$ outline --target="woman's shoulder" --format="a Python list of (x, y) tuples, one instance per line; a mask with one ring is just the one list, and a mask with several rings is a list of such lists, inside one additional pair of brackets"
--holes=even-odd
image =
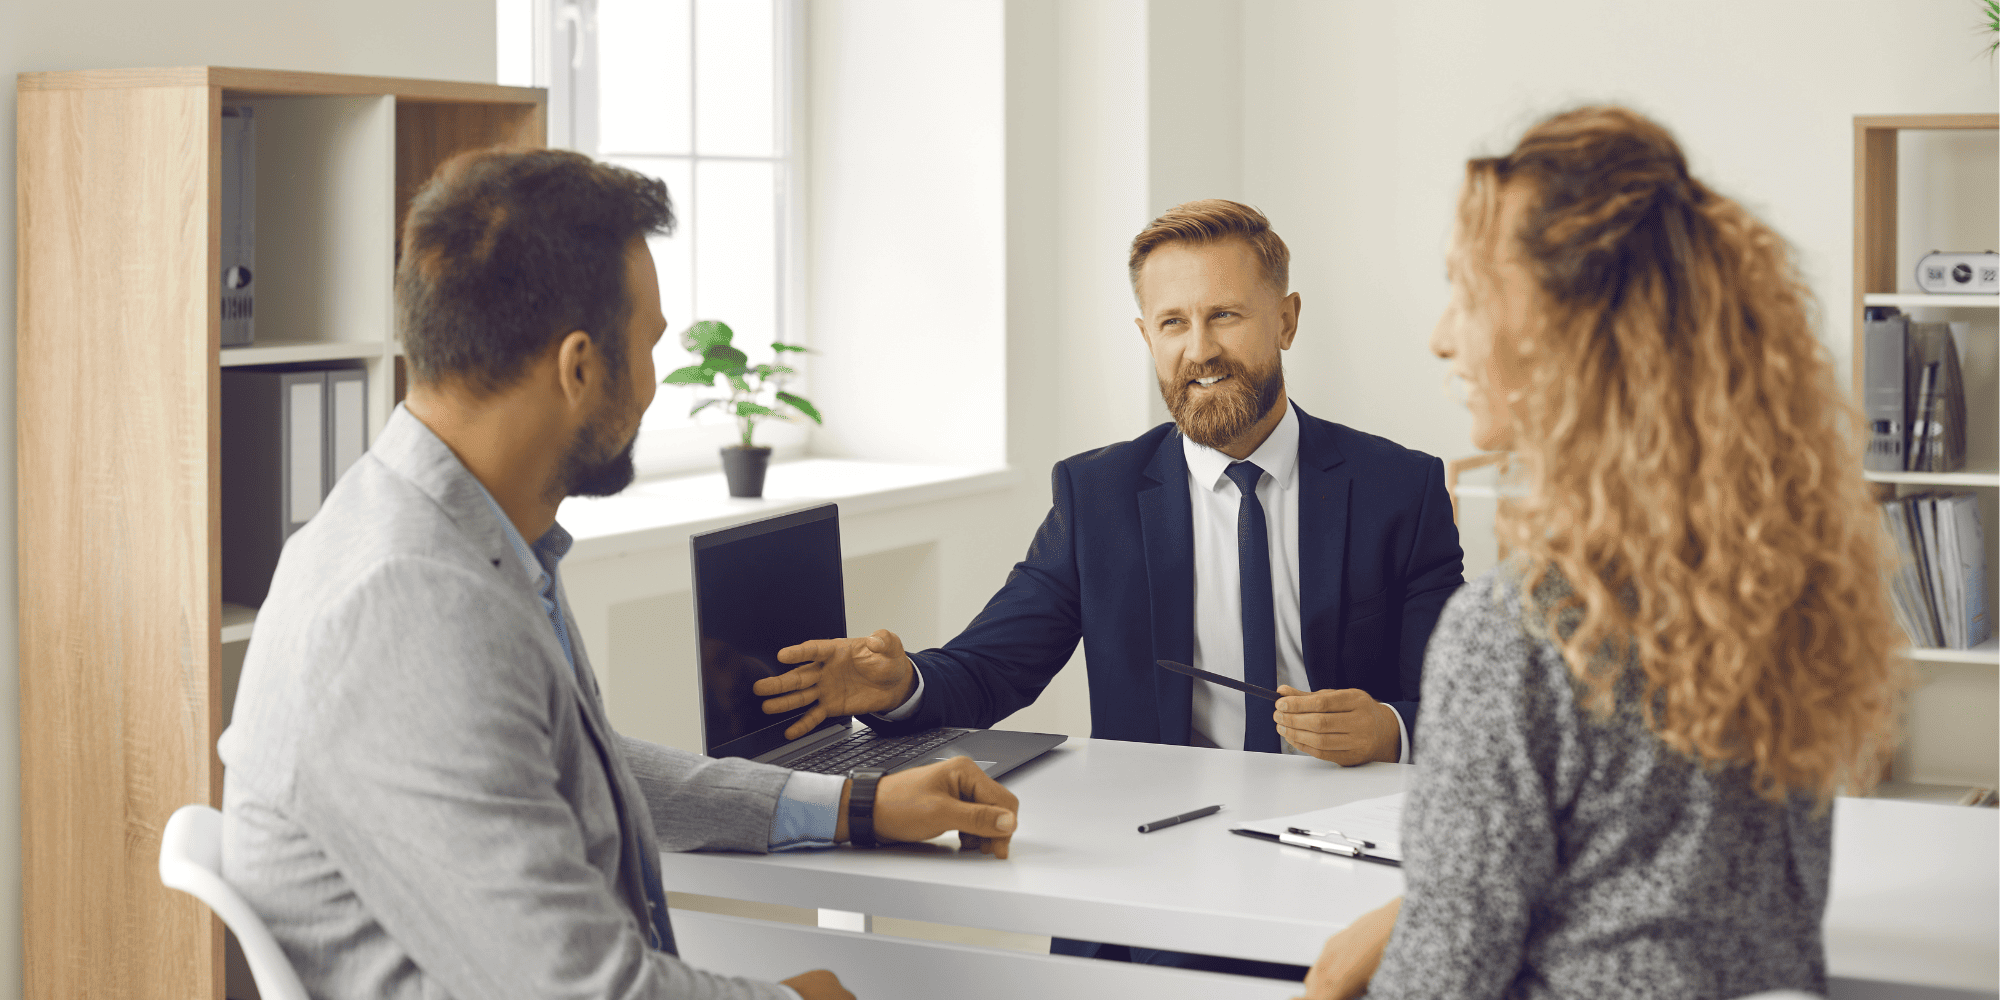
[(1517, 678), (1534, 655), (1533, 642), (1525, 623), (1519, 573), (1502, 564), (1469, 580), (1446, 601), (1426, 650), (1426, 675), (1436, 670), (1461, 678), (1476, 674), (1485, 684), (1506, 677)]
[[(1548, 638), (1523, 597), (1523, 578), (1518, 569), (1505, 562), (1467, 581), (1445, 604), (1426, 650), (1425, 667), (1426, 700), (1435, 686), (1440, 694), (1453, 687), (1491, 697), (1511, 692), (1514, 697), (1538, 701), (1569, 701), (1568, 668), (1559, 649)], [(1546, 583), (1537, 593), (1545, 598)]]

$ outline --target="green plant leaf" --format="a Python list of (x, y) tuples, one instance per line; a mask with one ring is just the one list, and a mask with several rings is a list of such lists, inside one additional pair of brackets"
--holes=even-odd
[(718, 344), (709, 347), (702, 353), (708, 367), (722, 373), (740, 373), (747, 369), (748, 357), (740, 350), (726, 344)]
[(809, 350), (806, 346), (796, 345), (775, 342), (770, 345), (775, 351), (782, 353), (785, 352), (798, 352), (803, 353)]
[(777, 416), (776, 411), (756, 403), (748, 402), (735, 402), (736, 415), (740, 417), (765, 416)]
[(733, 332), (728, 325), (719, 321), (705, 320), (691, 325), (683, 334), (681, 340), (683, 347), (691, 352), (699, 354), (714, 346), (730, 344), (733, 338)]
[(704, 410), (712, 406), (722, 404), (728, 401), (720, 399), (707, 399), (696, 403), (690, 410), (688, 415), (692, 417)]
[(797, 374), (794, 369), (783, 366), (760, 364), (749, 369), (762, 378), (769, 378), (779, 375)]
[(731, 372), (724, 374), (734, 389), (738, 392), (747, 394), (753, 392), (743, 377), (737, 373)]
[(791, 393), (781, 391), (776, 393), (777, 399), (795, 408), (818, 424), (823, 424), (821, 415), (811, 403), (803, 398)]
[(696, 365), (680, 368), (670, 373), (662, 379), (663, 384), (686, 385), (712, 385), (716, 372), (706, 366)]

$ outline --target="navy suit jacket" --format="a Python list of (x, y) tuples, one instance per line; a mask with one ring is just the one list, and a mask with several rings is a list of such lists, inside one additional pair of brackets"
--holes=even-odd
[[(970, 626), (943, 647), (911, 654), (926, 686), (918, 711), (899, 723), (868, 717), (870, 726), (895, 734), (939, 725), (987, 728), (1034, 701), (1083, 641), (1088, 666), (1093, 738), (1184, 745), (1189, 742), (1192, 679), (1156, 668), (1156, 658), (1191, 662), (1195, 619), (1192, 513), (1181, 434), (1168, 422), (1137, 438), (1063, 460), (1053, 468), (1053, 505), (1024, 558)], [(1345, 426), (1311, 417), (1300, 408), (1299, 504), (1300, 592), (1304, 660), (1313, 689), (1359, 688), (1400, 711), (1415, 748), (1423, 652), (1445, 600), (1462, 582), (1462, 556), (1439, 459)]]

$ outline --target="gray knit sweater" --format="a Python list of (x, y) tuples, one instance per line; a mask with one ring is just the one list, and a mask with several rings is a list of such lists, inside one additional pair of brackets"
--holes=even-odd
[(1545, 998), (1720, 1000), (1772, 989), (1826, 990), (1821, 926), (1829, 875), (1831, 819), (1805, 799), (1778, 807), (1754, 796), (1740, 767), (1710, 773), (1670, 750), (1645, 728), (1628, 694), (1618, 713), (1602, 722), (1581, 706), (1570, 673), (1555, 646), (1523, 629), (1518, 581), (1503, 568), (1468, 583), (1446, 605), (1427, 650), (1415, 774), (1403, 817), (1407, 894), (1395, 931), (1369, 993), (1370, 999)]

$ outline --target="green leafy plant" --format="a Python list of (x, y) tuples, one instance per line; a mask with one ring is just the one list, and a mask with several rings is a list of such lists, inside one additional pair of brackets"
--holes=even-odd
[[(680, 336), (683, 347), (700, 358), (700, 363), (675, 370), (663, 378), (663, 384), (697, 387), (706, 386), (727, 390), (727, 395), (700, 399), (690, 409), (690, 417), (716, 406), (736, 418), (743, 448), (752, 448), (756, 421), (767, 418), (792, 419), (791, 413), (802, 415), (817, 424), (822, 423), (821, 415), (809, 401), (785, 390), (786, 383), (798, 373), (792, 368), (778, 364), (749, 365), (747, 355), (732, 344), (733, 330), (721, 321), (706, 320), (695, 323)], [(804, 353), (808, 349), (799, 345), (772, 343), (778, 361), (792, 353)]]
[(1982, 7), (1987, 20), (1985, 28), (1996, 37), (1988, 47), (1989, 54), (2000, 48), (2000, 0), (1982, 0)]

